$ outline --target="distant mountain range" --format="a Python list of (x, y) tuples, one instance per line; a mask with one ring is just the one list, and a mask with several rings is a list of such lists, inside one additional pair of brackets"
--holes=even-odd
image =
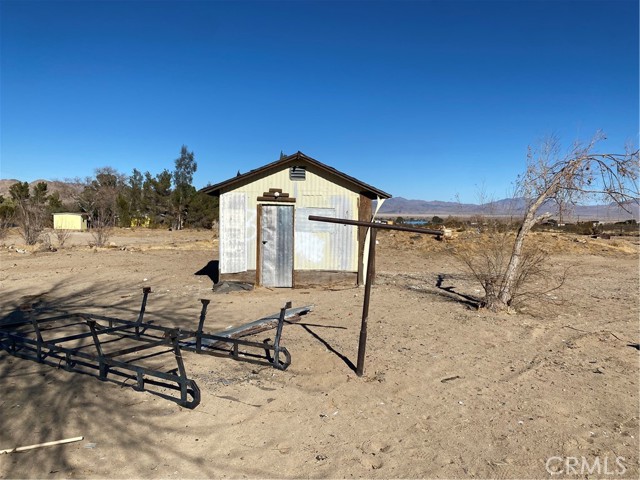
[[(80, 185), (72, 183), (59, 181), (52, 181), (39, 179), (28, 183), (31, 190), (38, 182), (43, 182), (47, 183), (47, 190), (48, 194), (59, 193), (61, 201), (64, 203), (69, 202), (73, 200), (72, 195), (79, 192), (82, 188)], [(20, 181), (15, 179), (0, 179), (0, 194), (6, 198), (10, 198), (10, 195), (9, 191), (11, 186)]]
[[(384, 201), (379, 211), (380, 216), (427, 217), (435, 216), (444, 217), (450, 216), (464, 217), (477, 215), (494, 216), (515, 216), (522, 215), (526, 206), (526, 201), (522, 198), (503, 199), (481, 205), (439, 201), (410, 200), (400, 197), (395, 197)], [(586, 220), (615, 221), (633, 218), (639, 220), (640, 214), (638, 205), (630, 205), (630, 209), (634, 214), (630, 214), (613, 202), (607, 205), (580, 205), (572, 207), (571, 211), (563, 213), (565, 220)], [(551, 201), (541, 207), (541, 213), (549, 212), (557, 218), (559, 212), (555, 203)]]

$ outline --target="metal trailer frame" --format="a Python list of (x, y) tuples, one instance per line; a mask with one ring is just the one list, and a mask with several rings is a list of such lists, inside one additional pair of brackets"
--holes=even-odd
[[(280, 343), (287, 310), (292, 308), (290, 301), (280, 310), (274, 341), (261, 343), (203, 332), (209, 300), (201, 299), (202, 307), (197, 331), (193, 331), (156, 325), (144, 321), (147, 298), (152, 289), (145, 286), (140, 311), (136, 321), (129, 321), (97, 314), (83, 313), (69, 313), (46, 318), (37, 318), (31, 306), (20, 307), (26, 320), (0, 324), (0, 347), (13, 356), (32, 360), (67, 370), (85, 373), (97, 372), (97, 377), (105, 382), (111, 374), (135, 380), (134, 389), (140, 391), (149, 391), (146, 385), (154, 385), (179, 391), (179, 397), (157, 392), (153, 393), (193, 410), (200, 402), (201, 398), (200, 389), (193, 379), (188, 378), (182, 356), (182, 350), (192, 351), (196, 353), (227, 357), (246, 362), (270, 365), (279, 370), (284, 370), (291, 364), (291, 354)], [(176, 363), (176, 368), (167, 372), (143, 366), (138, 361), (168, 353), (173, 353)], [(49, 331), (78, 326), (87, 329), (82, 333), (55, 338), (44, 338)], [(114, 351), (106, 351), (105, 344), (125, 339), (134, 341), (140, 344)], [(77, 347), (64, 346), (65, 343), (89, 338), (93, 342)], [(143, 354), (130, 360), (116, 358), (138, 353)]]

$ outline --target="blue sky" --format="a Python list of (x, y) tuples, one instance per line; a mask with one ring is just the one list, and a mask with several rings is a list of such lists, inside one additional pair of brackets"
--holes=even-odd
[(609, 135), (601, 150), (621, 152), (626, 142), (639, 143), (638, 69), (638, 1), (486, 1), (306, 2), (182, 1), (1, 1), (0, 141), (0, 177), (25, 180), (82, 177), (107, 164), (128, 175), (134, 167), (154, 173), (172, 167), (183, 143), (193, 150), (199, 167), (194, 179), (196, 188), (221, 181), (279, 158), (279, 154), (300, 151), (396, 196), (415, 199), (476, 201), (479, 184), (496, 199), (506, 196), (512, 182), (525, 167), (527, 146), (552, 133), (560, 136), (567, 145), (577, 139), (589, 139), (599, 128)]

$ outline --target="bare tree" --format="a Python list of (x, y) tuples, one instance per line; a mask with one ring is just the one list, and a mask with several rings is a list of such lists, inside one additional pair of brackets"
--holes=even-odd
[(0, 195), (0, 241), (5, 239), (8, 234), (10, 227), (12, 226), (15, 215), (15, 209), (14, 205), (5, 199), (4, 196)]
[(96, 170), (95, 178), (89, 178), (85, 180), (83, 190), (77, 195), (76, 199), (81, 209), (88, 214), (90, 225), (90, 230), (96, 246), (101, 246), (105, 245), (111, 235), (116, 222), (117, 200), (119, 191), (124, 183), (124, 176), (111, 167), (103, 167)]
[(31, 193), (29, 190), (29, 184), (26, 182), (17, 182), (10, 187), (10, 193), (15, 209), (16, 218), (19, 228), (20, 233), (27, 245), (35, 245), (44, 229), (46, 212), (47, 186), (46, 182), (41, 182), (34, 186)]
[(507, 254), (500, 266), (485, 276), (485, 293), (484, 306), (494, 311), (508, 310), (526, 276), (532, 274), (532, 254), (525, 249), (525, 241), (533, 226), (551, 215), (542, 211), (549, 201), (559, 202), (566, 206), (588, 199), (599, 198), (614, 202), (627, 211), (638, 205), (640, 197), (638, 186), (639, 170), (637, 149), (628, 148), (625, 154), (605, 153), (595, 153), (596, 144), (606, 138), (600, 132), (586, 144), (577, 143), (565, 154), (561, 156), (558, 139), (554, 137), (542, 143), (540, 147), (529, 149), (526, 173), (518, 181), (519, 191), (526, 201), (525, 213), (520, 226), (509, 245), (504, 246)]

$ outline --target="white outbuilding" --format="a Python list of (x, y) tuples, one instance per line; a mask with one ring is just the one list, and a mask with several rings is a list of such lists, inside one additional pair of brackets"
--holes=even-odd
[(202, 189), (204, 193), (219, 197), (220, 213), (219, 230), (219, 256), (220, 279), (247, 281), (269, 287), (292, 287), (296, 285), (317, 284), (349, 279), (358, 284), (363, 283), (366, 228), (345, 225), (308, 221), (310, 215), (365, 221), (372, 221), (372, 201), (390, 198), (389, 194), (298, 152), (256, 169)]
[(53, 213), (53, 228), (56, 230), (74, 230), (83, 231), (87, 230), (87, 215), (83, 213)]

